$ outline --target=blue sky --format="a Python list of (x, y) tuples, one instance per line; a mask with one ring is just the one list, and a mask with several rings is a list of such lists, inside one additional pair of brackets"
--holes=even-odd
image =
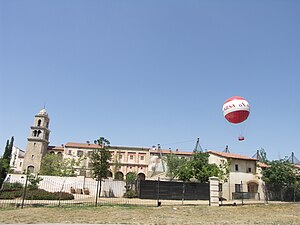
[[(94, 0), (8, 1), (0, 0), (0, 83), (1, 87), (0, 134), (0, 153), (4, 150), (6, 140), (14, 136), (16, 146), (24, 149), (34, 117), (45, 104), (50, 117), (50, 145), (59, 145), (69, 142), (87, 142), (103, 136), (110, 140), (112, 145), (135, 146), (150, 146), (160, 144), (164, 148), (192, 151), (199, 136), (202, 148), (222, 151), (227, 144), (231, 152), (252, 156), (257, 149), (264, 148), (270, 159), (284, 158), (293, 152), (300, 158), (299, 144), (300, 122), (298, 114), (300, 110), (299, 97), (300, 73), (300, 1), (295, 0), (235, 1), (208, 0), (186, 1), (100, 1)], [(223, 117), (222, 108), (224, 100), (235, 95), (244, 96), (250, 102), (251, 112), (246, 124), (230, 125)], [(246, 140), (238, 143), (237, 137), (242, 129)]]

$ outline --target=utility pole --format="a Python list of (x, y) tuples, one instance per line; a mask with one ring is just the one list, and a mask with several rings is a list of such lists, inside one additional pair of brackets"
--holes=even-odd
[(200, 152), (204, 152), (203, 151), (200, 144), (200, 140), (198, 137), (196, 143), (194, 150), (193, 149), (193, 153), (196, 153), (200, 151)]

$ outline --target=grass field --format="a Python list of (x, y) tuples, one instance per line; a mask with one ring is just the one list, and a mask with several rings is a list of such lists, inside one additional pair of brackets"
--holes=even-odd
[(166, 206), (156, 207), (134, 206), (112, 206), (90, 207), (49, 208), (48, 208), (0, 209), (0, 223), (85, 223), (132, 224), (296, 224), (300, 224), (300, 204), (269, 204), (267, 205), (262, 204), (258, 205), (230, 206), (215, 207), (203, 206)]

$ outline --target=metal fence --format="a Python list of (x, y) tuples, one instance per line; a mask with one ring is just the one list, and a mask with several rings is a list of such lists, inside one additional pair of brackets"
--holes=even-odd
[(143, 199), (151, 199), (172, 200), (209, 200), (210, 194), (209, 183), (182, 182), (168, 181), (162, 181), (158, 180), (145, 180), (139, 182), (139, 197)]
[(270, 185), (266, 184), (268, 185), (265, 185), (265, 190), (266, 200), (269, 201), (280, 201), (295, 202), (299, 202), (300, 200), (300, 186), (298, 185), (288, 185), (284, 186), (282, 185), (278, 185), (274, 184)]
[(232, 198), (233, 200), (240, 199), (251, 200), (249, 199), (254, 200), (258, 200), (262, 199), (260, 197), (260, 193), (256, 192), (233, 192), (232, 194)]
[[(63, 177), (41, 176), (42, 180), (38, 183), (38, 188), (32, 186), (26, 175), (15, 175), (7, 179), (0, 192), (0, 207), (25, 207), (70, 206), (82, 206), (121, 205), (138, 205), (149, 206), (170, 205), (197, 204), (203, 204), (208, 205), (208, 200), (188, 200), (180, 198), (180, 200), (162, 199), (157, 199), (157, 195), (153, 198), (139, 198), (138, 192), (142, 190), (140, 186), (136, 185), (132, 187), (132, 191), (138, 195), (129, 197), (123, 197), (127, 190), (125, 181), (121, 181), (106, 179), (101, 182), (101, 188), (97, 181), (91, 178), (79, 177)], [(157, 191), (161, 197), (164, 190), (158, 187)], [(96, 194), (97, 190), (101, 190), (98, 195)]]

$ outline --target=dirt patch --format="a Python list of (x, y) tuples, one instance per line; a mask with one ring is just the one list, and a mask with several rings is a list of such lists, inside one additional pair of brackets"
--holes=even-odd
[(99, 223), (118, 224), (300, 224), (300, 204), (270, 204), (268, 205), (253, 205), (217, 207), (201, 206), (168, 206), (156, 207), (134, 206), (112, 206), (90, 207), (74, 208), (76, 207), (64, 208), (35, 208), (13, 209), (0, 209), (0, 223), (91, 223), (95, 224)]

